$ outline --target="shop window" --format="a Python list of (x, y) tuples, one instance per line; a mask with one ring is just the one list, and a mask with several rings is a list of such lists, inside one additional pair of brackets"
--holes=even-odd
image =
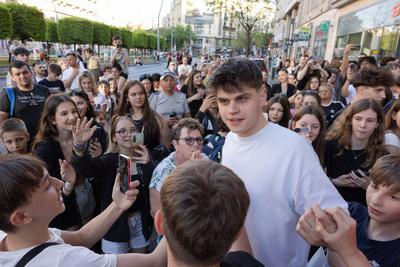
[(388, 56), (394, 56), (396, 52), (397, 47), (400, 34), (400, 26), (391, 26), (389, 27), (384, 27), (380, 46), (381, 54), (383, 57)]
[(350, 34), (348, 39), (348, 43), (350, 43), (354, 44), (359, 45), (361, 44), (361, 40), (362, 34), (361, 32), (358, 33)]

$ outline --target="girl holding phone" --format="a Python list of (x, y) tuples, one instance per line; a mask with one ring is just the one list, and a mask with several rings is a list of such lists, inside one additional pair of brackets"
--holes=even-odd
[(86, 177), (93, 177), (99, 187), (100, 193), (100, 202), (101, 210), (104, 210), (112, 201), (112, 190), (118, 167), (119, 155), (122, 154), (131, 158), (132, 162), (134, 163), (133, 172), (140, 181), (139, 192), (138, 197), (134, 204), (125, 212), (121, 216), (113, 225), (102, 240), (102, 249), (104, 253), (113, 253), (115, 254), (126, 253), (130, 251), (139, 252), (147, 252), (152, 231), (153, 222), (150, 214), (149, 187), (151, 176), (155, 166), (149, 155), (148, 151), (144, 145), (134, 145), (132, 141), (132, 136), (136, 134), (137, 130), (134, 122), (132, 118), (128, 116), (114, 116), (111, 120), (108, 148), (105, 154), (93, 159), (87, 152), (84, 144), (91, 138), (94, 131), (92, 125), (93, 118), (88, 121), (85, 117), (82, 122), (77, 124), (80, 125), (74, 129), (73, 134), (74, 147), (71, 162), (77, 172)]
[(341, 115), (334, 122), (327, 134), (325, 149), (325, 153), (324, 164), (327, 170), (327, 175), (346, 201), (353, 201), (365, 204), (365, 190), (369, 183), (368, 171), (372, 166), (383, 151), (384, 128), (383, 123), (383, 112), (381, 106), (373, 100), (369, 99), (363, 99), (353, 103), (345, 109)]

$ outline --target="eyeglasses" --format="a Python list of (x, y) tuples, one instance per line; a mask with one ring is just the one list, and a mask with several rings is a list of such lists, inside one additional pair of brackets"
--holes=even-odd
[(177, 140), (184, 140), (186, 144), (190, 146), (193, 145), (195, 141), (196, 141), (198, 145), (202, 145), (204, 142), (202, 137), (192, 138), (194, 137), (186, 137), (184, 138), (180, 138)]
[(125, 137), (129, 135), (131, 135), (137, 132), (135, 128), (131, 128), (129, 129), (122, 129), (118, 131), (114, 132), (117, 133), (121, 136), (119, 137)]

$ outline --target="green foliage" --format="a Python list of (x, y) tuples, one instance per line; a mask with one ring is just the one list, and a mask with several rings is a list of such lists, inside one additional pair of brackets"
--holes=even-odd
[(165, 50), (168, 46), (166, 40), (166, 38), (160, 36), (160, 48), (161, 50)]
[(148, 45), (147, 44), (148, 40), (146, 32), (142, 30), (136, 30), (132, 33), (133, 39), (133, 47), (136, 48), (141, 48), (139, 49), (147, 48)]
[(8, 8), (1, 4), (0, 7), (0, 39), (6, 39), (10, 37), (11, 37), (13, 30), (12, 18), (11, 14), (8, 9)]
[(66, 44), (89, 44), (93, 43), (93, 23), (90, 21), (85, 19), (73, 17), (69, 17), (58, 20), (58, 31), (59, 41)]
[(148, 37), (147, 48), (150, 49), (156, 49), (157, 47), (157, 35), (153, 34), (149, 34), (147, 35)]
[(8, 3), (4, 6), (6, 6), (10, 12), (13, 23), (13, 29), (11, 37), (13, 39), (19, 39), (23, 42), (31, 39), (40, 41), (45, 39), (45, 23), (44, 14), (39, 10), (37, 8), (21, 4), (12, 3)]
[(121, 38), (122, 33), (120, 28), (112, 26), (110, 27), (111, 31), (111, 37), (115, 36), (116, 35), (120, 36)]
[(50, 42), (58, 42), (58, 38), (57, 23), (49, 20), (46, 20), (45, 22), (46, 24), (46, 28), (45, 41)]
[(93, 42), (94, 44), (103, 45), (109, 45), (111, 42), (111, 30), (109, 26), (105, 24), (97, 22), (93, 22)]
[(128, 29), (121, 29), (121, 37), (123, 42), (123, 46), (126, 48), (132, 48), (133, 46), (133, 41), (132, 32)]

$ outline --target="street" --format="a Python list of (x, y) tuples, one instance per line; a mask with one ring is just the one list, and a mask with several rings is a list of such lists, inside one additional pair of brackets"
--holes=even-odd
[[(128, 79), (130, 80), (139, 79), (140, 75), (145, 74), (161, 73), (166, 70), (166, 63), (161, 63), (159, 64), (154, 63), (146, 65), (139, 66), (141, 65), (134, 66), (136, 65), (129, 66), (129, 75)], [(3, 78), (0, 78), (0, 88), (2, 88), (6, 86), (6, 82), (5, 77), (1, 77)]]

